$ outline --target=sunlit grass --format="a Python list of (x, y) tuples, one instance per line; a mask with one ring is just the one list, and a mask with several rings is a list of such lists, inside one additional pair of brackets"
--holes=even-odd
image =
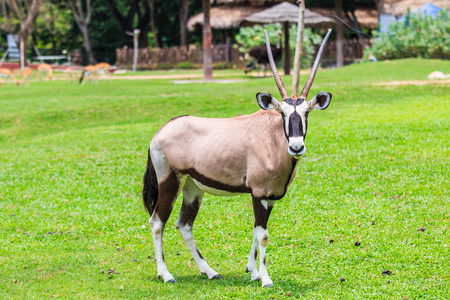
[[(297, 174), (285, 198), (277, 203), (269, 223), (268, 270), (276, 287), (263, 289), (244, 272), (252, 237), (253, 215), (250, 195), (222, 198), (206, 195), (195, 225), (194, 233), (198, 246), (210, 265), (224, 277), (224, 281), (209, 281), (201, 276), (173, 224), (178, 214), (181, 200), (177, 204), (165, 230), (165, 257), (169, 269), (178, 281), (176, 285), (163, 284), (156, 276), (156, 266), (147, 215), (141, 203), (142, 177), (145, 169), (147, 145), (158, 128), (174, 116), (187, 114), (208, 117), (227, 117), (255, 112), (258, 108), (255, 93), (266, 90), (278, 97), (277, 89), (271, 77), (230, 84), (211, 83), (176, 85), (170, 80), (125, 80), (101, 81), (97, 86), (70, 84), (64, 81), (31, 83), (29, 87), (3, 86), (0, 91), (0, 261), (2, 298), (46, 298), (52, 296), (63, 298), (148, 298), (177, 299), (248, 298), (381, 299), (450, 298), (450, 226), (449, 191), (450, 87), (441, 85), (373, 86), (372, 83), (393, 80), (425, 80), (430, 71), (450, 69), (449, 61), (423, 60), (405, 60), (370, 64), (363, 64), (318, 73), (311, 94), (324, 90), (334, 94), (328, 110), (310, 113), (306, 155), (298, 165)], [(283, 77), (288, 87), (292, 77)], [(382, 275), (385, 270), (391, 271), (392, 275)]]

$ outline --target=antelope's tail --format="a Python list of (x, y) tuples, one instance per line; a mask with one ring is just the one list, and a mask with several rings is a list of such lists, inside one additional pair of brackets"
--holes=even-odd
[(81, 76), (79, 80), (80, 85), (81, 84), (85, 75), (85, 73), (87, 72), (83, 71)]
[(148, 157), (147, 168), (143, 180), (143, 203), (145, 207), (151, 216), (153, 212), (156, 205), (159, 193), (158, 188), (158, 184), (155, 169), (152, 162), (150, 154), (150, 148), (148, 152)]

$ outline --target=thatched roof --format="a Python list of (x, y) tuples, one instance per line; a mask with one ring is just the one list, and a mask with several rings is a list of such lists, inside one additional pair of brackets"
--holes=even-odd
[(216, 0), (216, 3), (221, 4), (239, 4), (253, 6), (259, 7), (264, 6), (272, 6), (278, 3), (285, 2), (285, 1), (293, 3), (296, 3), (296, 0)]
[(432, 3), (434, 5), (444, 9), (450, 10), (450, 1), (446, 0), (385, 0), (384, 9), (385, 13), (394, 15), (399, 16), (404, 15), (409, 7), (412, 12), (418, 9), (422, 6), (428, 3)]
[[(217, 29), (227, 29), (231, 28), (238, 27), (244, 18), (254, 13), (261, 11), (262, 8), (252, 7), (248, 6), (234, 5), (223, 5), (218, 7), (214, 7), (210, 9), (210, 19), (211, 27)], [(194, 30), (196, 26), (202, 26), (204, 17), (203, 12), (191, 17), (188, 21), (188, 28), (190, 31)]]
[[(378, 26), (378, 13), (375, 8), (361, 7), (356, 7), (355, 14), (359, 23), (360, 23), (361, 27), (368, 29), (376, 29)], [(327, 8), (311, 7), (310, 10), (312, 11), (328, 17), (334, 20), (336, 15), (336, 10), (333, 8)], [(342, 18), (344, 22), (349, 23), (348, 19), (345, 16)]]
[[(299, 7), (296, 5), (287, 2), (283, 2), (272, 7), (253, 14), (245, 18), (242, 25), (248, 25), (264, 23), (281, 23), (288, 22), (297, 23), (299, 14)], [(324, 27), (332, 25), (334, 23), (333, 19), (329, 18), (313, 12), (309, 9), (305, 9), (305, 16), (304, 21), (305, 27)]]

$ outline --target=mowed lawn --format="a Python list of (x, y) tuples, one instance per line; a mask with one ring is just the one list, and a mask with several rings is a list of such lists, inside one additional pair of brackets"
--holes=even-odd
[[(3, 86), (0, 91), (0, 298), (33, 299), (56, 297), (64, 299), (210, 299), (224, 298), (259, 299), (450, 299), (450, 87), (448, 83), (420, 85), (374, 85), (382, 81), (425, 80), (430, 72), (438, 70), (450, 73), (450, 61), (409, 59), (371, 64), (358, 64), (340, 69), (319, 71), (309, 97), (320, 91), (332, 92), (333, 98), (328, 110), (312, 112), (309, 117), (306, 145), (308, 150), (297, 166), (297, 174), (285, 198), (276, 204), (269, 221), (268, 271), (276, 286), (264, 289), (244, 272), (252, 239), (253, 215), (250, 195), (219, 197), (206, 195), (193, 229), (198, 247), (210, 265), (223, 276), (223, 280), (210, 281), (200, 274), (188, 250), (174, 226), (181, 204), (179, 198), (166, 227), (164, 245), (166, 263), (178, 284), (165, 284), (158, 278), (147, 214), (141, 202), (142, 180), (146, 165), (148, 144), (157, 129), (173, 117), (186, 114), (207, 117), (229, 117), (258, 111), (255, 93), (267, 91), (280, 98), (272, 78), (249, 78), (246, 82), (174, 84), (172, 80), (123, 80), (101, 81), (97, 86), (70, 84), (64, 81), (32, 82), (29, 87)], [(287, 76), (282, 79), (289, 88), (293, 78)]]

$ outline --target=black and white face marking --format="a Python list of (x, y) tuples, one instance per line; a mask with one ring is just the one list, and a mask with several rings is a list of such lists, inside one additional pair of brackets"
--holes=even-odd
[(293, 156), (294, 158), (298, 158), (306, 152), (306, 148), (304, 143), (307, 129), (307, 117), (308, 107), (307, 102), (300, 98), (298, 99), (292, 99), (290, 98), (283, 101), (280, 106), (280, 112), (283, 118), (285, 129), (285, 133), (289, 143), (288, 150), (289, 154)]
[(319, 109), (322, 110), (327, 108), (331, 99), (331, 93), (320, 92), (309, 102), (302, 98), (293, 99), (289, 98), (284, 100), (280, 103), (269, 93), (258, 93), (257, 96), (258, 102), (261, 108), (266, 110), (273, 109), (279, 112), (283, 116), (285, 134), (288, 140), (288, 151), (294, 158), (298, 158), (306, 152), (305, 139), (307, 128), (307, 117), (309, 112), (315, 109)]

